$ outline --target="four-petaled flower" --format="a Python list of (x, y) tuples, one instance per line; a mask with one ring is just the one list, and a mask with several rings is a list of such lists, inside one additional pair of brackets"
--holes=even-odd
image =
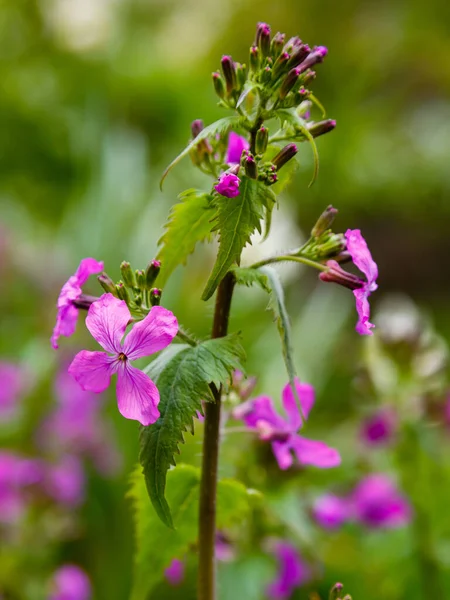
[[(261, 396), (246, 402), (234, 409), (233, 414), (234, 418), (243, 420), (248, 427), (258, 432), (261, 440), (270, 441), (276, 459), (280, 468), (284, 470), (290, 467), (293, 463), (293, 451), (301, 465), (312, 465), (323, 468), (333, 467), (339, 465), (341, 461), (338, 451), (328, 446), (323, 442), (308, 439), (296, 434), (302, 424), (300, 412), (291, 385), (287, 384), (284, 388), (282, 394), (283, 405), (287, 415), (286, 420), (276, 412), (271, 397)], [(301, 383), (296, 379), (295, 384), (305, 419), (307, 418), (315, 400), (314, 388), (309, 384)]]
[(294, 589), (308, 582), (311, 576), (310, 569), (300, 556), (296, 548), (288, 542), (284, 541), (279, 541), (274, 545), (273, 552), (278, 561), (278, 573), (276, 579), (267, 586), (267, 595), (273, 600), (286, 600), (290, 598)]
[(233, 173), (228, 172), (224, 172), (219, 176), (218, 183), (214, 187), (217, 192), (221, 195), (228, 198), (233, 198), (239, 195), (239, 190), (240, 180), (238, 176)]
[(248, 150), (250, 146), (248, 141), (243, 137), (234, 132), (230, 132), (228, 139), (228, 143), (226, 157), (226, 164), (232, 165), (239, 164), (241, 160), (242, 153), (244, 150)]
[(373, 324), (369, 322), (370, 314), (370, 308), (368, 298), (372, 292), (376, 290), (378, 286), (376, 282), (378, 275), (378, 268), (371, 255), (366, 242), (362, 236), (360, 230), (349, 230), (345, 234), (347, 242), (347, 249), (354, 263), (366, 277), (366, 281), (362, 287), (352, 290), (356, 300), (356, 307), (359, 317), (356, 327), (356, 331), (361, 335), (372, 335)]
[(99, 393), (105, 390), (110, 385), (111, 374), (117, 373), (117, 395), (119, 412), (126, 418), (136, 420), (145, 426), (154, 423), (158, 418), (159, 391), (153, 381), (143, 372), (130, 365), (130, 361), (153, 354), (168, 346), (179, 331), (177, 321), (172, 312), (160, 306), (154, 306), (146, 317), (141, 321), (136, 323), (122, 342), (126, 328), (131, 320), (131, 315), (125, 302), (116, 298), (111, 294), (105, 294), (91, 305), (86, 320), (86, 325), (92, 335), (107, 352), (80, 351), (75, 357), (69, 368), (69, 372), (77, 381), (83, 389)]
[(58, 349), (58, 338), (61, 336), (70, 337), (74, 333), (78, 316), (79, 309), (74, 305), (74, 301), (78, 299), (82, 293), (81, 287), (88, 279), (90, 275), (102, 272), (104, 267), (103, 262), (99, 262), (92, 258), (85, 258), (80, 263), (74, 275), (69, 278), (62, 288), (58, 299), (57, 306), (58, 309), (56, 322), (51, 339), (51, 343), (54, 349)]

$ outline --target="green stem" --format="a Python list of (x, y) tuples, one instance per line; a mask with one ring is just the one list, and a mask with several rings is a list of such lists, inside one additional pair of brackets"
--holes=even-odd
[[(220, 420), (222, 388), (211, 385), (215, 402), (206, 402), (203, 446), (202, 471), (200, 490), (199, 517), (199, 557), (198, 580), (198, 600), (216, 600), (216, 579), (215, 548), (216, 526), (216, 499), (220, 434)], [(228, 330), (228, 323), (235, 280), (232, 273), (228, 273), (221, 282), (218, 287), (212, 332), (212, 338), (217, 338), (225, 336)]]
[(188, 344), (192, 346), (196, 346), (197, 345), (197, 341), (186, 332), (180, 327), (179, 328), (176, 336)]
[(280, 255), (282, 256), (271, 257), (258, 262), (253, 264), (250, 268), (256, 269), (269, 264), (282, 262), (289, 261), (297, 262), (314, 268), (321, 271), (327, 271), (328, 267), (327, 266), (312, 260), (300, 256), (286, 255)]

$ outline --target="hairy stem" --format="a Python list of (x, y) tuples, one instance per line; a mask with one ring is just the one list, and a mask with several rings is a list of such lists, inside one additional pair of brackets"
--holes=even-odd
[(279, 256), (271, 257), (258, 262), (251, 265), (251, 268), (258, 268), (270, 264), (288, 261), (296, 262), (312, 267), (321, 271), (327, 271), (328, 267), (322, 264), (312, 260), (300, 256), (286, 255), (281, 255)]
[[(215, 401), (206, 403), (205, 412), (205, 423), (203, 444), (202, 475), (200, 487), (199, 522), (199, 558), (198, 581), (198, 600), (216, 600), (216, 590), (215, 539), (216, 533), (216, 500), (220, 431), (221, 394), (223, 389), (211, 386)], [(229, 317), (235, 280), (233, 274), (228, 273), (218, 286), (212, 332), (212, 338), (224, 337), (227, 333)]]

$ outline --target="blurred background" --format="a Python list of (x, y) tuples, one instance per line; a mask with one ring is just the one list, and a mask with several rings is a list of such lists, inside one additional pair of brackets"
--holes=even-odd
[[(190, 121), (201, 117), (207, 124), (226, 114), (217, 104), (210, 78), (224, 52), (245, 63), (258, 20), (330, 51), (312, 88), (338, 126), (332, 133), (319, 139), (320, 169), (318, 181), (309, 189), (313, 162), (307, 144), (299, 152), (300, 168), (281, 202), (269, 241), (246, 249), (245, 261), (300, 244), (323, 209), (330, 203), (340, 210), (334, 231), (360, 227), (379, 266), (379, 291), (372, 297), (377, 329), (373, 340), (356, 335), (353, 296), (346, 290), (318, 283), (316, 274), (300, 268), (280, 267), (294, 330), (296, 364), (301, 378), (314, 384), (318, 395), (310, 434), (340, 449), (344, 464), (338, 469), (279, 474), (268, 449), (242, 436), (224, 443), (222, 471), (266, 492), (270, 508), (261, 534), (288, 538), (315, 567), (313, 582), (294, 591), (292, 598), (326, 598), (331, 584), (341, 579), (355, 600), (411, 600), (450, 596), (450, 460), (446, 418), (448, 317), (450, 268), (449, 158), (450, 154), (450, 5), (442, 1), (372, 1), (214, 0), (3, 0), (0, 9), (0, 222), (1, 323), (0, 361), (19, 370), (13, 408), (3, 414), (0, 431), (3, 459), (47, 460), (67, 474), (60, 457), (77, 457), (78, 489), (61, 500), (57, 475), (50, 476), (49, 492), (1, 521), (0, 592), (6, 599), (47, 599), (57, 568), (73, 562), (89, 573), (95, 600), (127, 599), (132, 581), (133, 526), (131, 508), (125, 497), (138, 451), (137, 424), (119, 417), (113, 392), (98, 403), (89, 448), (67, 442), (70, 435), (63, 429), (56, 444), (47, 443), (54, 433), (38, 435), (46, 423), (61, 412), (68, 384), (54, 385), (67, 363), (79, 348), (95, 348), (80, 319), (76, 335), (53, 351), (49, 343), (60, 288), (85, 255), (104, 261), (106, 270), (117, 281), (122, 259), (141, 269), (154, 257), (169, 209), (183, 189), (211, 185), (186, 159), (169, 175), (162, 194), (158, 186), (162, 170), (190, 139)], [(344, 495), (367, 473), (387, 472), (413, 505), (415, 518), (405, 527), (384, 530), (351, 524), (330, 532), (316, 524), (310, 513), (316, 497), (330, 490)], [(279, 343), (263, 291), (242, 289), (236, 295), (231, 327), (243, 331), (250, 373), (258, 378), (256, 393), (268, 393), (278, 402), (285, 378)], [(199, 336), (209, 333), (212, 304), (203, 305), (199, 297), (214, 259), (214, 249), (201, 244), (185, 270), (178, 269), (164, 291), (164, 305)], [(232, 536), (237, 556), (221, 568), (222, 598), (262, 599), (275, 562), (264, 549)], [(394, 407), (398, 429), (397, 439), (373, 451), (360, 441), (360, 423), (384, 406)], [(186, 589), (163, 582), (151, 598), (188, 598)], [(198, 463), (201, 435), (196, 435), (183, 450), (180, 461)], [(254, 456), (243, 465), (242, 451), (251, 445)], [(1, 384), (6, 389), (9, 380), (4, 366)], [(26, 471), (23, 486), (33, 485)], [(93, 280), (90, 291), (99, 293)]]

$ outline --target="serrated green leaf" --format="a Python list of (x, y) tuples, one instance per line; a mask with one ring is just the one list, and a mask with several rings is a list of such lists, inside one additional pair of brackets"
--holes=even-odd
[(305, 137), (310, 144), (313, 153), (314, 163), (313, 177), (309, 185), (310, 186), (314, 183), (317, 178), (319, 167), (319, 157), (315, 140), (307, 128), (304, 120), (300, 118), (294, 109), (279, 109), (275, 111), (277, 117), (280, 119), (281, 123), (286, 122), (293, 126), (295, 131)]
[(189, 189), (179, 195), (180, 202), (172, 207), (168, 221), (165, 227), (166, 231), (160, 239), (158, 243), (161, 247), (158, 254), (157, 259), (161, 261), (161, 270), (158, 276), (158, 286), (163, 287), (174, 270), (179, 264), (185, 264), (188, 256), (193, 252), (197, 243), (209, 238), (212, 227), (211, 221), (216, 213), (210, 202), (210, 194), (199, 190)]
[(267, 277), (270, 288), (270, 297), (269, 308), (273, 311), (282, 344), (282, 352), (290, 384), (297, 402), (301, 414), (303, 419), (302, 410), (300, 400), (298, 396), (295, 384), (296, 371), (294, 363), (290, 320), (285, 306), (284, 293), (278, 274), (273, 268), (266, 266), (259, 269)]
[(188, 155), (191, 150), (202, 141), (213, 135), (222, 135), (235, 127), (237, 128), (241, 126), (245, 120), (240, 116), (228, 116), (217, 121), (204, 128), (194, 140), (190, 142), (186, 148), (171, 162), (164, 172), (161, 179), (160, 184), (161, 190), (164, 180), (172, 168), (181, 161), (184, 157)]
[[(148, 500), (145, 483), (139, 468), (133, 473), (131, 490), (128, 495), (133, 501), (136, 533), (135, 576), (131, 600), (142, 600), (148, 597), (152, 590), (164, 576), (164, 571), (174, 557), (182, 559), (190, 545), (194, 544), (198, 535), (198, 514), (200, 479), (200, 468), (181, 464), (167, 473), (167, 497), (173, 517), (173, 521), (176, 529), (169, 531), (160, 520)], [(244, 485), (234, 480), (220, 480), (217, 486), (217, 526), (223, 529), (240, 524), (248, 515), (253, 503), (251, 490), (248, 493)]]
[(183, 441), (183, 435), (185, 431), (193, 432), (193, 419), (197, 410), (201, 410), (201, 402), (212, 400), (209, 384), (214, 383), (217, 387), (226, 383), (234, 369), (244, 370), (245, 353), (238, 334), (232, 334), (225, 337), (205, 341), (194, 347), (189, 346), (178, 352), (162, 366), (151, 363), (147, 371), (159, 389), (160, 397), (159, 409), (160, 417), (153, 425), (141, 428), (140, 439), (140, 461), (142, 465), (149, 496), (160, 519), (169, 527), (174, 527), (169, 506), (164, 496), (167, 471), (171, 465), (175, 465), (174, 454), (179, 452), (178, 447)]
[(218, 285), (233, 264), (239, 260), (242, 250), (249, 241), (251, 236), (256, 230), (261, 232), (261, 220), (263, 216), (263, 210), (275, 202), (273, 191), (262, 182), (243, 176), (240, 185), (240, 195), (234, 198), (217, 197), (217, 215), (213, 231), (219, 231), (220, 243), (217, 259), (202, 296), (203, 301), (209, 299)]
[(234, 275), (236, 283), (240, 285), (245, 285), (249, 287), (256, 284), (269, 294), (271, 291), (268, 280), (267, 275), (263, 273), (260, 269), (257, 269), (248, 267), (233, 267), (232, 271)]

